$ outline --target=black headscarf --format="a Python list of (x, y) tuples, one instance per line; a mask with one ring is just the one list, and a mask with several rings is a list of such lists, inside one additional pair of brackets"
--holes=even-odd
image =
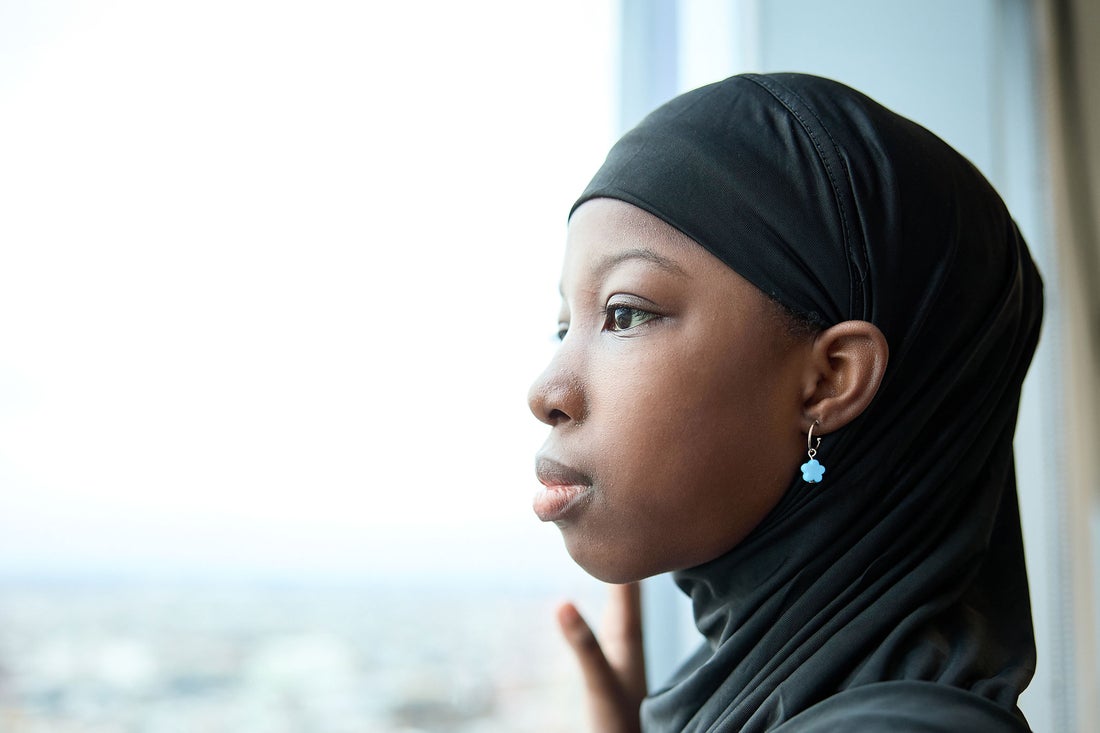
[(863, 415), (822, 442), (818, 458), (828, 469), (822, 484), (805, 484), (799, 475), (771, 514), (737, 548), (705, 565), (675, 573), (676, 582), (692, 599), (698, 628), (707, 639), (669, 684), (646, 699), (641, 713), (646, 731), (720, 731), (796, 733), (832, 731), (1027, 731), (1015, 702), (1034, 671), (1035, 653), (1016, 495), (1012, 444), (1021, 386), (1037, 340), (1042, 307), (1042, 284), (1022, 238), (999, 197), (971, 164), (930, 132), (841, 84), (807, 75), (775, 74), (737, 76), (680, 96), (652, 113), (618, 143), (576, 205), (598, 196), (619, 199), (641, 207), (688, 235), (766, 293), (800, 314), (813, 314), (828, 325), (852, 319), (874, 322), (889, 340), (890, 360), (880, 391)]

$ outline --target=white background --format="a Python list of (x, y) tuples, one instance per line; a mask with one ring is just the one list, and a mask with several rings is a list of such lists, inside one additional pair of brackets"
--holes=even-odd
[(532, 458), (544, 431), (526, 410), (525, 391), (551, 352), (557, 309), (556, 286), (568, 207), (601, 162), (613, 134), (613, 6), (577, 0), (544, 5), (498, 1), (409, 3), (212, 1), (9, 2), (0, 3), (0, 572), (5, 574), (80, 573), (159, 575), (275, 574), (351, 577), (463, 574), (496, 578), (572, 572), (554, 528), (540, 526), (530, 510)]

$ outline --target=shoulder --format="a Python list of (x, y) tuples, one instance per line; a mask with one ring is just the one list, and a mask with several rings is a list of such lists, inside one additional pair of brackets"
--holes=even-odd
[(961, 730), (970, 733), (1027, 733), (1031, 730), (1019, 711), (1010, 711), (981, 696), (959, 689), (929, 682), (911, 681), (892, 681), (871, 684), (845, 690), (811, 707), (774, 729), (772, 733), (866, 733), (889, 731), (900, 733), (954, 733)]

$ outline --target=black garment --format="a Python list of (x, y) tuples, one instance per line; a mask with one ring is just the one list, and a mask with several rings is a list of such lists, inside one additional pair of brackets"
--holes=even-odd
[(707, 639), (667, 688), (654, 692), (642, 706), (645, 731), (774, 731), (778, 733), (888, 731), (1026, 731), (1015, 702), (1034, 670), (1034, 644), (1017, 506), (1012, 442), (1022, 381), (1037, 340), (1042, 307), (1042, 284), (1020, 234), (997, 194), (970, 163), (925, 129), (837, 82), (796, 74), (736, 76), (680, 96), (657, 110), (619, 141), (579, 201), (608, 196), (639, 206), (684, 232), (765, 292), (799, 313), (816, 315), (827, 324), (858, 318), (876, 324), (889, 340), (890, 358), (883, 384), (871, 405), (855, 422), (823, 439), (818, 458), (828, 468), (822, 484), (805, 484), (797, 476), (776, 509), (732, 552), (674, 577), (693, 600), (697, 626)]

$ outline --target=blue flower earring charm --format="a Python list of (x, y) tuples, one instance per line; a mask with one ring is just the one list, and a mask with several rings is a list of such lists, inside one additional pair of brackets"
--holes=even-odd
[(814, 427), (820, 424), (816, 419), (808, 431), (807, 440), (807, 447), (809, 460), (801, 466), (803, 480), (808, 483), (817, 483), (822, 480), (825, 468), (821, 463), (816, 460), (817, 450), (820, 446), (821, 438), (818, 436), (816, 444), (812, 443), (812, 435)]

